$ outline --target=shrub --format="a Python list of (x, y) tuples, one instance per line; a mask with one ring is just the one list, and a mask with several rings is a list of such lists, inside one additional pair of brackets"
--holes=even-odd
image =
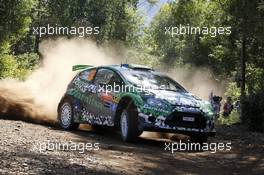
[(220, 124), (225, 125), (232, 125), (238, 123), (240, 123), (240, 116), (237, 110), (235, 108), (235, 111), (234, 109), (228, 117), (225, 117), (222, 115), (219, 117), (217, 122)]
[(4, 42), (1, 44), (0, 51), (0, 76), (1, 78), (14, 77), (19, 73), (17, 71), (18, 65), (15, 58), (11, 53), (10, 55), (10, 44), (8, 42)]
[(13, 55), (5, 54), (1, 54), (0, 52), (0, 77), (3, 78), (11, 77), (14, 78), (18, 75), (19, 75), (18, 72), (18, 65), (16, 61), (14, 56)]
[(35, 53), (27, 53), (15, 56), (10, 51), (10, 46), (6, 41), (0, 48), (0, 78), (8, 78), (25, 79), (28, 74), (33, 70), (39, 61), (39, 56)]

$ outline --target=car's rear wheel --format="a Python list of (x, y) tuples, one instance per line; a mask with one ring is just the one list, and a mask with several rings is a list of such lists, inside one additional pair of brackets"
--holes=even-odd
[(79, 124), (80, 123), (74, 123), (74, 114), (73, 107), (70, 100), (68, 99), (64, 99), (66, 100), (63, 100), (59, 108), (58, 115), (58, 119), (60, 126), (64, 129), (69, 130), (73, 130), (78, 128)]
[(138, 127), (137, 113), (132, 109), (124, 109), (121, 114), (120, 121), (120, 128), (121, 134), (123, 141), (130, 142), (135, 141), (138, 136), (142, 134), (142, 131), (139, 130)]

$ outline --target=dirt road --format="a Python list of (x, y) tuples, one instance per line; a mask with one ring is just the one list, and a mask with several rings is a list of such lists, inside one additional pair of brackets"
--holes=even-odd
[[(160, 137), (149, 137), (149, 134), (141, 136), (137, 143), (125, 143), (121, 141), (118, 134), (107, 131), (100, 133), (92, 131), (77, 131), (69, 132), (58, 129), (60, 128), (46, 126), (19, 121), (5, 120), (0, 119), (0, 174), (129, 174), (133, 175), (138, 174), (232, 174), (264, 174), (264, 134), (247, 132), (239, 126), (223, 127), (218, 128), (218, 134), (215, 138), (211, 138), (208, 142), (231, 142), (232, 150), (218, 151), (214, 154), (209, 151), (190, 152), (186, 151), (178, 151), (173, 153), (165, 149), (165, 145), (172, 141), (168, 139)], [(43, 146), (52, 143), (64, 143), (80, 145), (90, 143), (89, 148), (82, 153), (80, 150), (53, 149)]]

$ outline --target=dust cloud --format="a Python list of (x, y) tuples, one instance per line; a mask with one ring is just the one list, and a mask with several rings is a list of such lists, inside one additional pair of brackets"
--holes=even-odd
[[(106, 54), (106, 49), (98, 47), (94, 42), (86, 39), (67, 39), (62, 38), (55, 40), (45, 40), (40, 45), (39, 50), (43, 58), (41, 63), (37, 69), (24, 81), (12, 80), (0, 80), (0, 114), (5, 117), (30, 121), (40, 123), (56, 123), (57, 104), (65, 91), (68, 84), (76, 73), (72, 71), (72, 66), (76, 64), (86, 64), (98, 66), (101, 65), (116, 64), (122, 62), (116, 57), (114, 58)], [(114, 53), (111, 54), (113, 57)]]
[(190, 92), (194, 95), (204, 100), (209, 100), (209, 96), (212, 91), (214, 95), (223, 96), (225, 96), (224, 95), (226, 84), (228, 82), (226, 82), (222, 80), (220, 81), (213, 77), (213, 73), (207, 68), (195, 67), (185, 66), (187, 67), (178, 67), (166, 69), (167, 74), (175, 80)]

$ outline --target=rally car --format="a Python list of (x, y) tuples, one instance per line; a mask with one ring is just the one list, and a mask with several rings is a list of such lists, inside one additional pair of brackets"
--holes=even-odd
[(97, 128), (104, 126), (114, 127), (119, 130), (124, 141), (135, 141), (138, 136), (144, 131), (150, 131), (174, 133), (179, 133), (187, 135), (195, 142), (206, 142), (208, 137), (215, 135), (214, 120), (214, 114), (210, 103), (202, 100), (193, 95), (186, 90), (176, 81), (164, 74), (145, 66), (128, 64), (123, 64), (119, 65), (115, 65), (95, 67), (88, 65), (77, 65), (73, 66), (73, 70), (79, 72), (68, 85), (67, 89), (58, 106), (58, 120), (61, 127), (67, 130), (77, 129), (80, 123), (87, 123)]

